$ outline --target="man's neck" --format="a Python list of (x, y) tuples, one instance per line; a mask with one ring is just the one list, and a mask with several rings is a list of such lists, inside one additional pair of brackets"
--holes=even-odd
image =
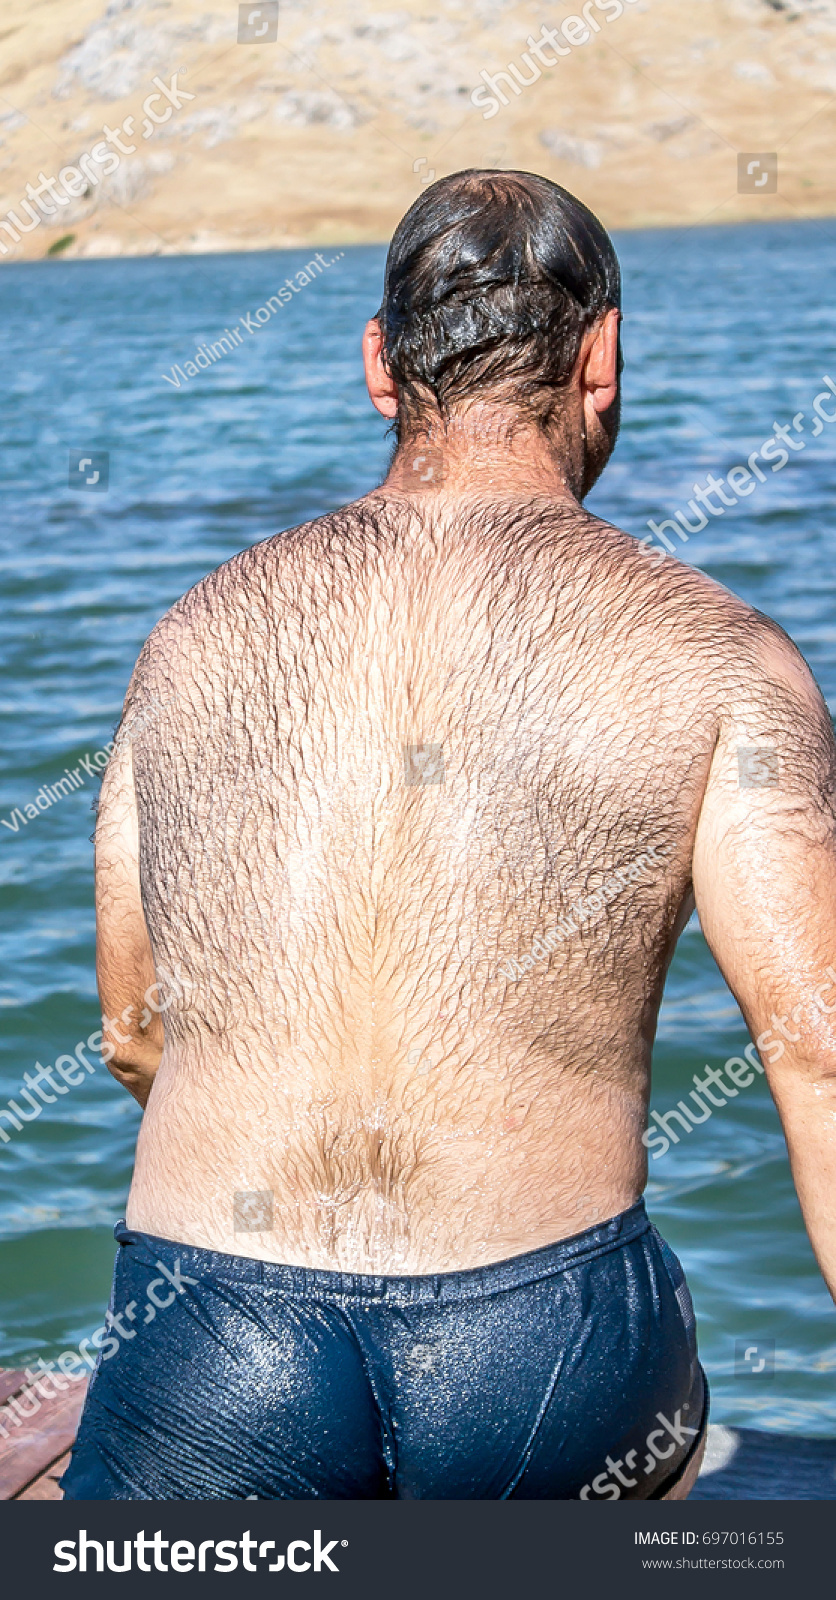
[(382, 489), (388, 492), (425, 495), (435, 493), (456, 498), (464, 497), (547, 496), (577, 502), (582, 476), (582, 443), (553, 438), (532, 424), (509, 423), (508, 413), (476, 405), (460, 417), (434, 421), (421, 432), (412, 432), (400, 442)]

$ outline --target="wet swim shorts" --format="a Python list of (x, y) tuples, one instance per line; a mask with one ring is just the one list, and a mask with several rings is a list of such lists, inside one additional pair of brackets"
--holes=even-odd
[(638, 1203), (624, 1214), (560, 1243), (483, 1268), (439, 1275), (387, 1277), (289, 1267), (203, 1250), (116, 1227), (118, 1251), (110, 1310), (77, 1441), (63, 1484), (66, 1499), (570, 1499), (661, 1498), (682, 1473), (702, 1434), (707, 1395), (696, 1353), (693, 1311), (681, 1267)]

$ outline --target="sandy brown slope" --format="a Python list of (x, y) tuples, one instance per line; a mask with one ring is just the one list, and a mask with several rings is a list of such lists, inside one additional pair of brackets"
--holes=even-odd
[[(357, 9), (345, 0), (280, 0), (276, 42), (237, 43), (238, 5), (182, 0), (31, 0), (5, 0), (0, 36), (0, 212), (19, 207), (27, 186), (77, 163), (111, 129), (133, 116), (135, 150), (119, 157), (119, 167), (19, 238), (0, 228), (2, 260), (40, 257), (71, 233), (68, 255), (189, 252), (382, 239), (428, 178), (473, 164), (541, 170), (579, 193), (611, 227), (831, 214), (836, 208), (832, 147), (836, 104), (836, 0), (630, 0), (612, 20), (588, 6), (601, 25), (532, 83), (490, 117), (470, 101), (482, 73), (521, 64), (527, 37), (572, 16), (571, 8), (499, 0), (402, 0), (397, 9)], [(778, 151), (777, 193), (738, 193), (738, 154), (742, 151)], [(193, 97), (143, 139), (143, 101), (174, 74)]]

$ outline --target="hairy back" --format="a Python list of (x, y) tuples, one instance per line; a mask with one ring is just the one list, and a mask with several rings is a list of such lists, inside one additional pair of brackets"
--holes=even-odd
[(664, 973), (689, 905), (691, 846), (724, 696), (745, 669), (748, 608), (677, 562), (656, 567), (627, 535), (549, 500), (424, 508), (381, 494), (246, 551), (203, 581), (162, 621), (141, 657), (125, 717), (133, 743), (144, 911), (158, 967), (182, 972), (184, 990), (166, 1014), (166, 1051), (142, 1135), (148, 1164), (172, 1161), (171, 1111), (177, 1101), (178, 1169), (209, 1168), (205, 1140), (226, 1154), (213, 1205), (230, 1213), (229, 1185), (281, 1195), (282, 1228), (262, 1249), (282, 1259), (436, 1263), (463, 1227), (475, 1229), (486, 1261), (515, 1239), (528, 1211), (542, 1209), (544, 1240), (641, 1191), (648, 1059)]

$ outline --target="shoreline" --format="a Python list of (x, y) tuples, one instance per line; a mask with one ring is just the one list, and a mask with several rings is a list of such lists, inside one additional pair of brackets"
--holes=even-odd
[[(228, 240), (209, 247), (204, 245), (191, 249), (184, 246), (138, 251), (105, 251), (98, 255), (89, 249), (82, 253), (69, 246), (64, 252), (0, 257), (0, 273), (4, 268), (40, 266), (48, 267), (60, 263), (83, 264), (102, 261), (189, 260), (220, 256), (235, 257), (301, 253), (312, 250), (315, 244), (327, 249), (338, 249), (342, 252), (352, 249), (374, 248), (386, 251), (389, 239), (380, 235), (363, 238), (318, 234), (314, 237), (278, 241), (257, 245)], [(668, 221), (650, 224), (640, 223), (613, 226), (611, 230), (615, 238), (646, 234), (709, 232), (713, 230), (727, 232), (734, 228), (776, 228), (786, 225), (791, 227), (836, 221), (836, 206), (822, 213), (799, 214), (797, 210), (770, 218), (733, 218), (696, 224), (681, 221)]]
[(836, 216), (836, 180), (831, 153), (836, 67), (836, 6), (800, 9), (800, 0), (747, 0), (731, 14), (721, 0), (702, 0), (698, 17), (678, 0), (589, 0), (584, 13), (547, 28), (514, 4), (477, 9), (455, 0), (431, 16), (415, 1), (354, 19), (334, 0), (324, 0), (314, 15), (295, 0), (279, 8), (274, 34), (263, 43), (238, 33), (235, 13), (185, 0), (168, 16), (151, 0), (135, 0), (127, 12), (98, 0), (55, 0), (34, 14), (22, 0), (8, 0), (10, 28), (0, 46), (4, 94), (0, 114), (0, 263), (15, 260), (183, 255), (375, 244), (387, 239), (405, 210), (435, 178), (471, 167), (539, 172), (578, 195), (612, 232), (765, 220), (814, 220)]

